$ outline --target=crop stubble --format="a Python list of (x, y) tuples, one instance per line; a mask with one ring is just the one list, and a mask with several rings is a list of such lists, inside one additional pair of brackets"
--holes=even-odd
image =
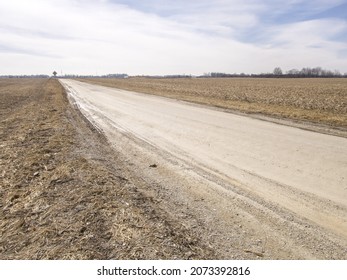
[(191, 232), (181, 222), (161, 208), (155, 199), (146, 193), (139, 184), (126, 177), (126, 167), (122, 165), (101, 134), (95, 133), (89, 123), (75, 110), (69, 104), (63, 89), (56, 79), (0, 79), (0, 99), (1, 117), (0, 136), (1, 142), (0, 167), (0, 259), (182, 259), (197, 258), (202, 259), (217, 258), (210, 247), (201, 243), (199, 235)]

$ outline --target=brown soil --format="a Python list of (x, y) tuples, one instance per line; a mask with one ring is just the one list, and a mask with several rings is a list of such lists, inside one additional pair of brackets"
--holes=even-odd
[(347, 129), (347, 79), (339, 78), (332, 79), (320, 78), (305, 79), (301, 78), (287, 79), (231, 78), (198, 78), (166, 79), (144, 78), (114, 79), (91, 78), (79, 80), (89, 82), (101, 85), (168, 97), (202, 104), (206, 104), (249, 114), (259, 114), (279, 118), (283, 118), (301, 122), (308, 122), (328, 125), (333, 127)]
[(219, 257), (208, 243), (204, 243), (198, 231), (193, 231), (180, 219), (171, 214), (148, 192), (149, 186), (124, 175), (129, 173), (125, 164), (118, 160), (118, 155), (107, 143), (104, 137), (95, 131), (79, 112), (70, 106), (62, 87), (56, 79), (0, 79), (0, 110), (1, 119), (0, 136), (1, 142), (0, 167), (0, 259), (215, 259)]

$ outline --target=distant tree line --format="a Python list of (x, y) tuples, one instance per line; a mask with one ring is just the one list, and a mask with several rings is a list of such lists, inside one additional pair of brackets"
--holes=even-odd
[(128, 78), (129, 76), (127, 74), (123, 73), (121, 74), (109, 74), (101, 76), (101, 77), (106, 78)]
[(1, 75), (0, 78), (49, 78), (49, 75), (40, 74), (38, 75)]
[(301, 77), (338, 77), (347, 76), (347, 72), (343, 75), (337, 70), (334, 71), (323, 69), (320, 67), (311, 68), (307, 67), (308, 68), (302, 68), (302, 70), (292, 69), (286, 72), (287, 77), (288, 76)]
[(223, 77), (256, 77), (277, 78), (281, 77), (286, 78), (305, 78), (324, 77), (328, 78), (339, 77), (347, 77), (347, 73), (342, 75), (338, 70), (333, 71), (324, 69), (321, 67), (310, 68), (308, 67), (303, 68), (300, 70), (296, 69), (292, 69), (284, 73), (280, 67), (275, 67), (272, 73), (250, 74), (241, 73), (239, 74), (236, 73), (232, 74), (216, 72), (206, 73), (200, 77), (212, 77), (216, 78)]
[(192, 75), (182, 74), (175, 74), (171, 75), (140, 75), (134, 76), (132, 77), (149, 78), (156, 78), (160, 79), (167, 78), (190, 78), (194, 77)]
[(121, 74), (115, 74), (97, 75), (85, 75), (67, 74), (59, 76), (56, 77), (60, 78), (118, 78), (122, 79), (123, 78), (127, 78), (129, 77), (128, 74), (123, 73)]
[[(61, 78), (91, 78), (95, 77), (104, 78), (127, 78), (130, 77), (126, 74), (117, 74), (97, 75), (79, 75), (73, 74), (57, 75), (57, 72), (55, 71), (52, 73), (54, 77)], [(43, 74), (39, 74), (37, 75), (0, 75), (0, 78), (48, 78), (51, 76)]]
[[(164, 75), (147, 75), (131, 76), (132, 77), (155, 78), (214, 78), (237, 77), (272, 78), (315, 78), (313, 77), (331, 78), (336, 77), (347, 78), (347, 73), (343, 74), (336, 70), (334, 71), (324, 69), (321, 67), (310, 68), (308, 67), (302, 68), (301, 70), (293, 69), (289, 70), (284, 73), (280, 67), (276, 67), (272, 72), (268, 73), (254, 74), (237, 73), (229, 74), (231, 73), (213, 72), (205, 73), (199, 76), (193, 76), (188, 74)], [(58, 76), (56, 71), (53, 72), (54, 77), (63, 78), (119, 78), (121, 79), (130, 77), (128, 74), (122, 73), (102, 75), (85, 75), (67, 74)], [(4, 75), (0, 76), (0, 78), (49, 78), (49, 75), (40, 74), (38, 75)]]

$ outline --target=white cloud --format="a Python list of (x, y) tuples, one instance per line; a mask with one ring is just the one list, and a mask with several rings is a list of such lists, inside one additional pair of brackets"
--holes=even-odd
[(272, 41), (284, 44), (287, 48), (290, 47), (305, 47), (316, 46), (330, 48), (337, 48), (346, 44), (331, 41), (331, 38), (335, 37), (342, 32), (347, 31), (347, 23), (341, 20), (335, 19), (321, 19), (317, 20), (312, 20), (301, 22), (288, 24), (278, 27), (272, 27), (269, 31), (273, 33), (272, 37)]
[[(347, 30), (346, 21), (334, 19), (314, 20), (275, 25), (263, 23), (262, 15), (271, 12), (271, 6), (275, 1), (231, 1), (175, 1), (173, 6), (169, 6), (167, 1), (152, 2), (146, 0), (147, 7), (137, 8), (133, 6), (107, 1), (53, 0), (49, 1), (37, 0), (28, 1), (13, 0), (0, 2), (0, 58), (2, 66), (0, 74), (31, 73), (50, 73), (54, 70), (70, 73), (87, 74), (125, 72), (131, 74), (165, 74), (184, 73), (199, 74), (212, 71), (231, 72), (262, 72), (271, 71), (276, 65), (286, 69), (317, 65), (346, 72), (347, 59), (340, 56), (347, 48), (346, 42), (333, 41), (331, 37)], [(244, 40), (245, 34), (250, 31), (257, 35), (257, 39)], [(291, 1), (282, 10), (282, 14), (298, 1)], [(321, 7), (328, 7), (328, 2), (321, 0)], [(151, 5), (157, 9), (151, 10)]]

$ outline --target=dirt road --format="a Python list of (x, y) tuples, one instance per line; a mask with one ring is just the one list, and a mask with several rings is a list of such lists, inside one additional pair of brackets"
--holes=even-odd
[[(177, 214), (190, 212), (195, 217), (201, 216), (201, 223), (206, 224), (211, 221), (215, 242), (221, 244), (226, 241), (225, 233), (232, 231), (227, 237), (227, 241), (243, 248), (244, 252), (268, 258), (347, 258), (347, 139), (228, 113), (218, 110), (169, 99), (93, 85), (71, 80), (61, 80), (71, 99), (88, 119), (106, 135), (115, 149), (122, 150), (140, 177), (152, 182), (155, 187), (151, 190), (157, 197), (161, 197), (169, 207), (174, 207)], [(247, 245), (240, 241), (240, 236), (248, 235), (249, 241)], [(233, 257), (225, 249), (223, 253), (228, 258)], [(188, 209), (186, 211), (180, 210), (177, 206)], [(194, 228), (199, 225), (187, 225)]]

